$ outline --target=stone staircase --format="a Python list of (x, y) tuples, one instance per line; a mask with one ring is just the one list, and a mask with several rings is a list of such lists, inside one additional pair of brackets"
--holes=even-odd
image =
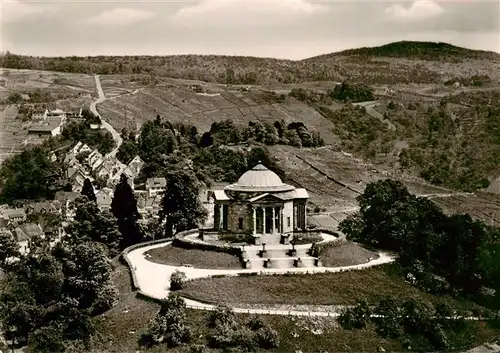
[(288, 245), (282, 245), (278, 250), (275, 246), (268, 250), (263, 247), (254, 246), (245, 248), (243, 255), (246, 269), (257, 269), (273, 268), (277, 269), (288, 268), (314, 267), (321, 266), (320, 259), (308, 255), (309, 248), (303, 248), (296, 249), (292, 246)]

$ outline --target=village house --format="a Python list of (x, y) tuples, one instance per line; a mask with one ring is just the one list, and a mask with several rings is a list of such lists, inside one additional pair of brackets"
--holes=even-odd
[(74, 110), (68, 111), (66, 112), (66, 116), (68, 119), (81, 118), (82, 118), (82, 108), (78, 109), (80, 110)]
[(158, 218), (159, 216), (158, 214), (161, 208), (161, 204), (163, 195), (159, 194), (149, 195), (148, 191), (135, 191), (134, 194), (136, 198), (138, 210), (140, 215), (144, 218)]
[(103, 188), (96, 193), (97, 203), (99, 209), (104, 210), (109, 210), (111, 209), (111, 205), (114, 194), (114, 190), (110, 188)]
[(25, 212), (27, 215), (34, 214), (42, 214), (46, 213), (53, 214), (60, 214), (62, 211), (62, 206), (61, 202), (57, 200), (52, 200), (54, 201), (33, 202), (26, 205), (25, 206)]
[(152, 196), (160, 193), (160, 194), (164, 192), (166, 188), (166, 179), (162, 177), (160, 178), (148, 178), (146, 181), (146, 186), (145, 186), (149, 196), (151, 197)]
[(14, 208), (16, 209), (8, 208), (4, 208), (4, 209), (0, 211), (0, 222), (1, 222), (0, 226), (6, 226), (13, 223), (18, 223), (25, 222), (26, 220), (26, 215), (25, 211), (21, 208)]
[(74, 215), (75, 210), (73, 206), (74, 201), (81, 196), (81, 194), (77, 192), (57, 191), (54, 198), (61, 203), (61, 207), (63, 215), (67, 218), (71, 219)]
[(92, 150), (88, 145), (81, 143), (83, 142), (78, 142), (72, 149), (68, 154), (69, 158), (73, 158), (80, 153), (82, 153), (86, 152), (91, 153), (92, 151)]
[(47, 117), (48, 111), (47, 109), (36, 109), (32, 111), (31, 119), (34, 121), (45, 121)]
[(91, 169), (93, 171), (100, 167), (104, 162), (104, 158), (100, 152), (96, 149), (89, 154), (86, 160), (87, 163)]
[(16, 227), (12, 232), (19, 245), (21, 254), (26, 254), (28, 251), (29, 243), (33, 238), (38, 237), (45, 237), (45, 234), (40, 225), (32, 223), (25, 223)]
[(57, 117), (53, 118), (47, 117), (44, 121), (40, 123), (32, 124), (28, 129), (28, 135), (35, 135), (39, 137), (52, 136), (56, 136), (61, 134), (62, 130), (63, 120)]
[(71, 172), (69, 169), (68, 172), (68, 180), (69, 182), (72, 186), (72, 191), (79, 193), (81, 192), (85, 179), (89, 178), (91, 182), (92, 181), (95, 180), (87, 173), (83, 167), (80, 167), (75, 170), (75, 168), (71, 168)]
[(54, 109), (56, 110), (52, 110), (47, 113), (47, 118), (55, 118), (62, 119), (60, 120), (64, 123), (65, 122), (67, 117), (65, 112), (63, 110), (59, 109)]

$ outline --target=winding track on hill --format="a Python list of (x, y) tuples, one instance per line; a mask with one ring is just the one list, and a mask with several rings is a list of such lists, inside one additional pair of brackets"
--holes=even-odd
[(105, 95), (102, 88), (99, 75), (95, 75), (94, 78), (95, 78), (96, 88), (98, 95), (98, 99), (90, 105), (90, 109), (92, 113), (100, 117), (102, 125), (106, 130), (110, 132), (117, 146), (111, 152), (106, 155), (106, 157), (115, 157), (123, 141), (119, 133), (114, 129), (112, 125), (105, 121), (99, 113), (97, 109), (97, 104), (101, 103), (108, 99)]

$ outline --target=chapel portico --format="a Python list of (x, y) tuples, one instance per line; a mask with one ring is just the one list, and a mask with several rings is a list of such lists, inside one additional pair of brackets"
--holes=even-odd
[(237, 235), (253, 235), (256, 244), (262, 242), (265, 237), (273, 236), (285, 243), (288, 238), (294, 231), (305, 230), (306, 226), (306, 203), (309, 195), (305, 189), (298, 189), (291, 185), (283, 183), (279, 176), (262, 165), (259, 164), (242, 175), (237, 182), (226, 187), (222, 190), (213, 190), (213, 196), (215, 205), (214, 216), (214, 224), (219, 233), (229, 233)]

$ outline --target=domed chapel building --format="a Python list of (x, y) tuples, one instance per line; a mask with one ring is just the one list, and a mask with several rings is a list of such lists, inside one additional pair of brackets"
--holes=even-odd
[(243, 174), (236, 183), (227, 186), (222, 190), (214, 190), (212, 194), (214, 201), (214, 228), (221, 233), (226, 233), (243, 236), (252, 234), (255, 244), (280, 242), (287, 243), (294, 231), (301, 231), (306, 229), (306, 204), (309, 197), (308, 192), (304, 189), (283, 183), (278, 175), (261, 164), (259, 164)]

